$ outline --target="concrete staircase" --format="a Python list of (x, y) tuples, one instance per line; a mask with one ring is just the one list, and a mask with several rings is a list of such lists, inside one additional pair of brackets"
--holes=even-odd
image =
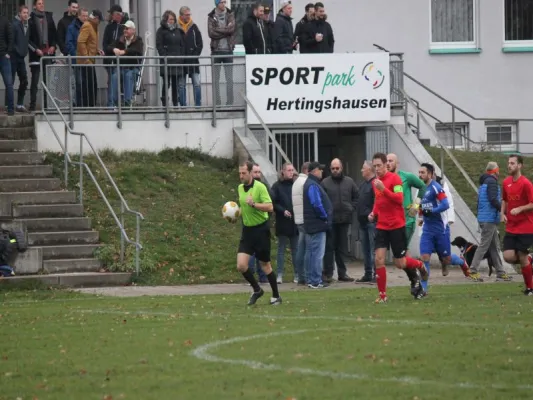
[(77, 202), (76, 193), (62, 189), (60, 179), (53, 176), (52, 166), (44, 164), (46, 155), (38, 152), (33, 116), (17, 116), (15, 117), (0, 117), (0, 220), (25, 230), (30, 248), (19, 260), (15, 266), (17, 274), (34, 274), (47, 275), (47, 282), (53, 281), (51, 275), (77, 273), (76, 286), (105, 284), (108, 280), (115, 284), (129, 281), (130, 274), (117, 274), (101, 273), (101, 262), (93, 256), (100, 245), (98, 232), (91, 229), (91, 220), (84, 216), (83, 206)]

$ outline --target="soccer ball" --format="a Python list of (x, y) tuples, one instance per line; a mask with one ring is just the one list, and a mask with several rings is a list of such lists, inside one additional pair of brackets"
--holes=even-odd
[(240, 217), (241, 213), (240, 209), (237, 203), (232, 201), (228, 201), (230, 202), (225, 203), (223, 207), (222, 208), (222, 214), (224, 218), (225, 219), (229, 222), (231, 223), (235, 223), (239, 217)]

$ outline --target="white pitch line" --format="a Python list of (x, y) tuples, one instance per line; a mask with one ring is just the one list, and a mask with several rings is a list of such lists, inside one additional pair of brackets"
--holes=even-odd
[(279, 365), (263, 363), (259, 361), (240, 359), (229, 359), (216, 356), (209, 351), (216, 350), (222, 346), (259, 339), (266, 339), (277, 336), (286, 335), (295, 335), (309, 332), (339, 330), (352, 329), (348, 327), (342, 328), (327, 328), (296, 330), (277, 332), (240, 337), (208, 343), (198, 347), (191, 352), (191, 355), (201, 360), (211, 362), (245, 366), (252, 369), (257, 369), (275, 371), (283, 371), (289, 373), (297, 373), (339, 379), (367, 380), (376, 382), (401, 383), (412, 385), (428, 385), (441, 386), (458, 389), (510, 389), (529, 390), (533, 389), (532, 385), (507, 386), (498, 384), (478, 384), (459, 382), (461, 383), (447, 383), (438, 381), (426, 380), (408, 376), (383, 378), (362, 374), (355, 374), (297, 367), (284, 367)]
[(397, 319), (380, 319), (345, 316), (313, 315), (301, 316), (303, 315), (286, 316), (267, 314), (223, 314), (211, 312), (201, 313), (183, 313), (177, 312), (173, 313), (167, 312), (155, 312), (144, 310), (136, 310), (132, 311), (122, 310), (107, 310), (81, 309), (69, 311), (84, 313), (104, 314), (117, 315), (138, 315), (171, 317), (176, 316), (193, 317), (222, 318), (227, 319), (250, 318), (269, 319), (274, 320), (278, 319), (285, 320), (327, 320), (345, 322), (372, 323), (376, 323), (398, 325), (419, 325), (452, 326), (475, 327), (481, 328), (484, 327), (496, 327), (505, 328), (512, 324), (483, 323), (456, 321), (424, 321)]

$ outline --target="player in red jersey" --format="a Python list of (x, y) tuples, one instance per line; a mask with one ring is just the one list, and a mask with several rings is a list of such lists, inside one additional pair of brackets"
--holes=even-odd
[(386, 287), (387, 275), (385, 265), (386, 252), (391, 248), (396, 267), (405, 271), (411, 283), (411, 294), (417, 299), (422, 298), (424, 291), (420, 284), (417, 269), (422, 280), (427, 281), (428, 273), (422, 262), (406, 257), (408, 247), (406, 231), (406, 219), (403, 204), (403, 187), (401, 177), (395, 173), (388, 172), (386, 167), (387, 157), (382, 153), (376, 153), (373, 157), (372, 163), (376, 173), (376, 178), (373, 182), (375, 197), (374, 208), (368, 218), (370, 222), (376, 221), (375, 252), (376, 278), (379, 294), (376, 303), (383, 303), (387, 302)]
[(525, 285), (524, 295), (533, 296), (533, 283), (532, 260), (529, 254), (529, 249), (533, 244), (533, 183), (520, 173), (523, 165), (523, 157), (519, 155), (510, 155), (508, 159), (508, 169), (509, 175), (503, 182), (502, 186), (503, 190), (501, 210), (501, 221), (506, 224), (503, 245), (503, 255), (506, 262), (520, 265)]

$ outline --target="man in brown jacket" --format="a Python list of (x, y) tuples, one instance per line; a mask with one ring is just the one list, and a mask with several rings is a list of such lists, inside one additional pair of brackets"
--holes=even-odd
[(211, 50), (212, 54), (215, 58), (214, 75), (213, 82), (214, 80), (213, 90), (215, 90), (216, 100), (216, 105), (221, 105), (220, 82), (221, 69), (224, 66), (226, 81), (226, 89), (227, 97), (226, 105), (230, 106), (234, 104), (233, 87), (233, 51), (235, 47), (236, 39), (236, 32), (235, 15), (230, 9), (226, 7), (226, 0), (215, 0), (216, 6), (212, 12), (208, 14), (208, 34), (211, 39)]
[[(103, 16), (100, 10), (96, 9), (91, 12), (88, 20), (82, 26), (78, 37), (77, 48), (77, 56), (89, 57), (93, 56), (104, 55), (103, 51), (98, 49), (98, 28), (103, 19)], [(81, 68), (80, 74), (81, 78), (81, 107), (94, 107), (96, 103), (97, 87), (97, 83), (94, 58), (77, 59), (77, 68)]]

